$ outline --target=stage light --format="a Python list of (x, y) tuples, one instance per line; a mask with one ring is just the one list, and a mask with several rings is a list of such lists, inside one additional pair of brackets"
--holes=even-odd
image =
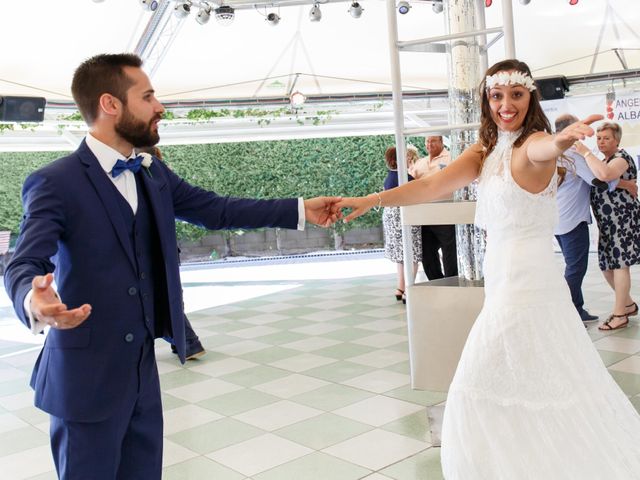
[(221, 6), (215, 9), (214, 11), (216, 19), (221, 25), (229, 25), (233, 22), (235, 15), (235, 10), (230, 6), (225, 5), (221, 5)]
[(397, 5), (398, 12), (403, 15), (408, 13), (411, 8), (411, 5), (406, 1), (399, 1)]
[(432, 10), (437, 14), (442, 13), (443, 11), (443, 2), (441, 1), (437, 1), (432, 4)]
[(306, 99), (305, 95), (298, 91), (294, 91), (290, 96), (290, 100), (291, 106), (295, 108), (300, 107), (305, 103)]
[(524, 5), (528, 5), (529, 4), (531, 0), (520, 0), (520, 4)]
[(183, 2), (177, 3), (175, 7), (174, 8), (174, 12), (175, 16), (179, 18), (183, 18), (187, 17), (190, 13), (191, 8), (191, 4), (188, 0)]
[(202, 6), (198, 13), (196, 17), (196, 21), (200, 24), (203, 25), (207, 23), (210, 19), (211, 13), (211, 7), (207, 5), (203, 6)]
[(314, 22), (318, 22), (320, 21), (322, 17), (322, 13), (320, 9), (319, 4), (315, 3), (309, 13), (309, 17), (310, 21)]
[(155, 0), (140, 0), (143, 9), (150, 11), (154, 11), (156, 10), (158, 6), (158, 2)]
[(276, 13), (272, 12), (273, 13), (269, 13), (266, 17), (266, 20), (270, 25), (274, 26), (278, 24), (280, 20), (280, 16)]
[(569, 0), (569, 4), (573, 6), (577, 5), (579, 0)]
[(349, 11), (350, 15), (354, 18), (360, 18), (362, 14), (363, 10), (363, 9), (359, 3), (355, 1), (353, 1), (349, 9)]
[(492, 0), (485, 0), (485, 6), (487, 7), (491, 7), (492, 5)]

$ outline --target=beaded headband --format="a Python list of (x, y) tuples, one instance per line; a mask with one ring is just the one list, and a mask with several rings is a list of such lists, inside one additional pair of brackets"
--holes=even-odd
[(501, 71), (486, 77), (485, 83), (487, 90), (497, 85), (520, 85), (526, 88), (531, 92), (537, 89), (532, 78), (527, 73), (518, 71), (506, 72), (508, 71)]

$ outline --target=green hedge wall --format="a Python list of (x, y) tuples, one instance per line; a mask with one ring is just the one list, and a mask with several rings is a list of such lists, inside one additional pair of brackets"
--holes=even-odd
[[(162, 147), (165, 162), (178, 174), (194, 185), (226, 195), (260, 198), (273, 198), (302, 196), (306, 198), (322, 195), (338, 195), (353, 196), (367, 194), (380, 189), (386, 174), (384, 152), (387, 147), (394, 144), (393, 136), (374, 136), (370, 137), (346, 137), (338, 138), (173, 146)], [(64, 152), (6, 153), (0, 152), (0, 168), (3, 174), (0, 178), (0, 230), (9, 230), (17, 234), (22, 214), (20, 190), (25, 178), (34, 170), (67, 153)], [(364, 228), (380, 225), (380, 212), (371, 212), (346, 226), (341, 222), (335, 226), (341, 231), (352, 228)], [(203, 229), (180, 223), (176, 226), (179, 239), (195, 239), (207, 233)], [(423, 150), (423, 139), (414, 139), (413, 144)]]

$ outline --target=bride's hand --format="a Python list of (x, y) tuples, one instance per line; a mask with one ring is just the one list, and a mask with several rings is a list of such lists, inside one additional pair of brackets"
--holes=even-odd
[(373, 194), (365, 197), (345, 197), (336, 203), (336, 207), (340, 209), (344, 208), (348, 208), (352, 209), (351, 213), (344, 218), (344, 222), (348, 222), (368, 212), (372, 208), (379, 204), (379, 200), (377, 195)]
[(583, 140), (587, 137), (593, 136), (595, 132), (593, 128), (590, 125), (605, 118), (601, 115), (593, 114), (583, 120), (573, 123), (555, 135), (555, 144), (560, 151), (564, 151), (577, 141)]

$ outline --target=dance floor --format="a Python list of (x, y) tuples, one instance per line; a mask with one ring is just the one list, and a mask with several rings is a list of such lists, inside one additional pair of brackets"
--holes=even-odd
[[(441, 480), (439, 449), (431, 446), (425, 407), (445, 401), (442, 393), (413, 391), (410, 387), (405, 307), (392, 296), (395, 284), (394, 265), (377, 255), (291, 264), (248, 263), (230, 267), (184, 267), (183, 277), (188, 315), (208, 354), (182, 366), (164, 341), (156, 342), (165, 418), (164, 479), (269, 480)], [(33, 394), (27, 384), (42, 338), (33, 336), (17, 322), (3, 290), (0, 302), (0, 476), (4, 479), (56, 479), (49, 449), (48, 416), (33, 406)], [(598, 331), (595, 323), (587, 330), (614, 378), (640, 410), (640, 323), (634, 318), (629, 328), (609, 333)], [(584, 289), (587, 309), (603, 317), (610, 312), (613, 295), (597, 268), (596, 257), (592, 255)], [(634, 298), (640, 302), (640, 267), (631, 269)]]

